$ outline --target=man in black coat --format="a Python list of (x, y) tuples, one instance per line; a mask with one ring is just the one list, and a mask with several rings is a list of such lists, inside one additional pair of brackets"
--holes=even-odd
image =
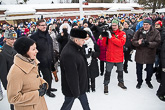
[(46, 23), (43, 19), (38, 21), (37, 22), (37, 26), (38, 30), (33, 34), (29, 37), (32, 39), (35, 41), (36, 41), (37, 49), (38, 51), (37, 58), (40, 62), (39, 67), (39, 72), (40, 70), (43, 76), (43, 79), (45, 79), (49, 85), (49, 87), (46, 94), (50, 97), (55, 97), (55, 95), (50, 91), (56, 91), (56, 90), (51, 88), (52, 80), (52, 75), (51, 71), (54, 71), (55, 70), (52, 65), (53, 65), (53, 42), (47, 30), (46, 29), (47, 25), (46, 27)]
[(82, 47), (85, 42), (86, 41), (84, 41), (87, 35), (87, 32), (83, 30), (74, 28), (71, 30), (70, 37), (71, 35), (70, 39), (64, 48), (61, 54), (60, 61), (61, 72), (62, 86), (62, 93), (64, 94), (65, 98), (65, 100), (61, 109), (62, 110), (70, 110), (72, 106), (75, 99), (76, 98), (78, 98), (80, 101), (84, 110), (90, 110), (87, 97), (86, 95), (87, 87), (87, 66), (87, 62), (85, 56), (83, 52), (83, 48)]
[(157, 92), (157, 95), (160, 100), (165, 101), (165, 40), (162, 45), (161, 56), (160, 58), (161, 62), (161, 79), (159, 88)]
[[(13, 45), (15, 41), (15, 38), (17, 38), (17, 35), (15, 31), (13, 30), (14, 31), (10, 31), (6, 30), (4, 36), (5, 43), (4, 44), (1, 50), (0, 51), (0, 71), (1, 69), (0, 74), (0, 79), (2, 82), (2, 84), (5, 90), (7, 89), (7, 76), (10, 69), (13, 64), (14, 57), (16, 53), (17, 52), (13, 49)], [(10, 105), (11, 110), (14, 110), (14, 106), (12, 105)]]

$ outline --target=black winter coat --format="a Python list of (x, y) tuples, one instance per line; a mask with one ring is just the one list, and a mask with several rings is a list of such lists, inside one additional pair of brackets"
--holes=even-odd
[(63, 34), (65, 35), (63, 36), (62, 37), (60, 32), (58, 36), (57, 35), (57, 40), (59, 43), (59, 53), (61, 53), (64, 47), (67, 43), (69, 38), (69, 34), (65, 33), (67, 34)]
[(7, 76), (10, 69), (13, 64), (14, 56), (16, 55), (16, 51), (11, 47), (6, 44), (5, 43), (0, 53), (0, 78), (5, 89), (6, 91), (7, 83)]
[(132, 41), (131, 41), (134, 35), (134, 31), (133, 30), (128, 28), (129, 29), (124, 28), (123, 30), (126, 34), (126, 42), (124, 46), (125, 47), (131, 50), (133, 48), (132, 43)]
[(83, 48), (79, 46), (75, 43), (72, 41), (70, 39), (64, 48), (61, 54), (60, 60), (61, 74), (61, 75), (62, 93), (67, 97), (73, 97), (77, 98), (79, 96), (83, 94), (87, 91), (87, 86), (88, 84), (87, 79), (88, 81), (87, 72), (87, 64), (85, 56), (83, 52)]
[(39, 30), (38, 29), (35, 33), (30, 36), (30, 38), (34, 40), (36, 43), (38, 52), (37, 54), (37, 58), (40, 62), (39, 67), (50, 68), (52, 67), (53, 61), (53, 43), (52, 39), (47, 31), (45, 32), (43, 32)]
[(160, 54), (163, 43), (165, 40), (165, 28), (163, 27), (159, 29), (157, 29), (160, 33), (161, 38), (161, 42), (157, 49), (157, 54)]

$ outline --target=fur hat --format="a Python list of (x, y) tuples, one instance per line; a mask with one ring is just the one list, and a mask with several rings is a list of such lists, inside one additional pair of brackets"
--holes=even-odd
[(87, 32), (84, 30), (76, 28), (72, 28), (74, 29), (71, 29), (70, 36), (77, 38), (80, 38), (85, 39), (87, 36)]
[(35, 41), (29, 38), (25, 37), (20, 37), (22, 38), (17, 39), (15, 43), (14, 44), (14, 48), (17, 52), (18, 53), (22, 55), (26, 55), (26, 54), (29, 50), (31, 45), (32, 46), (35, 42)]

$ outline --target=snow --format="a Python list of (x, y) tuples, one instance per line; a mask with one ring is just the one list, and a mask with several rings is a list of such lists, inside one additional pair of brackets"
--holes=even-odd
[[(103, 82), (104, 76), (100, 76), (96, 78), (96, 92), (92, 92), (88, 93), (87, 94), (88, 99), (91, 110), (165, 110), (165, 106), (163, 102), (158, 99), (156, 95), (156, 92), (159, 86), (155, 78), (155, 75), (153, 75), (151, 83), (153, 84), (154, 88), (152, 89), (148, 88), (148, 87), (145, 82), (146, 73), (147, 72), (143, 71), (143, 84), (141, 88), (142, 89), (136, 89), (136, 83), (137, 85), (136, 76), (136, 63), (134, 62), (129, 62), (128, 69), (129, 74), (124, 73), (124, 77), (125, 85), (126, 85), (128, 89), (126, 90), (121, 89), (117, 84), (118, 84), (116, 71), (116, 67), (113, 68), (111, 77), (111, 81), (109, 85), (109, 95), (105, 95), (103, 92), (104, 87), (103, 86)], [(51, 98), (45, 95), (46, 102), (49, 110), (60, 110), (61, 107), (64, 101), (64, 97), (61, 91), (61, 80), (58, 81), (60, 82), (55, 82), (54, 78), (53, 81), (52, 87), (59, 89), (57, 90), (59, 91), (53, 93), (57, 94), (55, 98)], [(9, 104), (7, 100), (7, 96), (6, 91), (3, 90), (4, 94), (4, 98), (0, 103), (0, 110), (10, 110), (9, 108)], [(81, 105), (78, 99), (76, 99), (73, 105), (72, 110), (83, 110)], [(58, 72), (59, 80), (60, 78), (60, 72)], [(134, 59), (134, 55), (133, 54), (132, 59)]]

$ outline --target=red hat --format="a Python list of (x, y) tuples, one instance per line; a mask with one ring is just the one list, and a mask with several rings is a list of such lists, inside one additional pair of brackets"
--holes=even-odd
[(159, 24), (162, 28), (162, 21), (158, 20), (155, 24)]
[(29, 29), (25, 28), (25, 33), (29, 32)]

